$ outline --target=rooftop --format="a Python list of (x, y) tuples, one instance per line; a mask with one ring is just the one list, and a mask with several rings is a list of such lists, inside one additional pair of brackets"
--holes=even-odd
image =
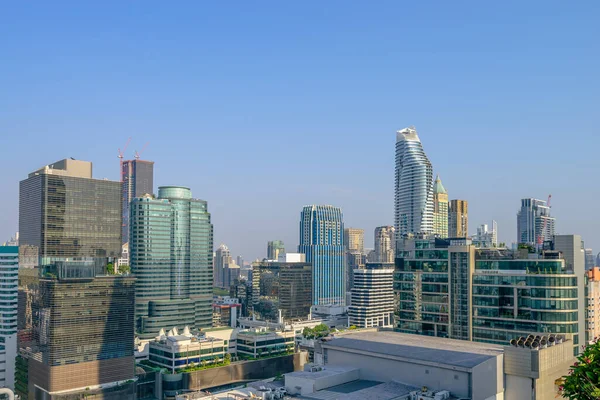
[(393, 332), (359, 332), (354, 334), (345, 335), (323, 343), (323, 347), (340, 348), (409, 359), (415, 361), (437, 363), (455, 367), (472, 368), (503, 353), (503, 347), (497, 345), (416, 335)]
[(319, 379), (337, 375), (345, 373), (351, 371), (357, 370), (358, 368), (342, 366), (331, 366), (322, 366), (322, 370), (312, 372), (310, 371), (298, 371), (286, 374), (286, 376), (292, 376), (297, 378), (314, 379)]

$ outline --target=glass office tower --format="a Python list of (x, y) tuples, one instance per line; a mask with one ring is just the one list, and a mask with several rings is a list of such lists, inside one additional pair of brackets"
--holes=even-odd
[(341, 209), (330, 205), (313, 205), (304, 207), (301, 213), (299, 253), (305, 254), (307, 262), (313, 265), (313, 304), (317, 305), (332, 304), (344, 305), (346, 288), (346, 267), (344, 257), (345, 253), (343, 230), (343, 218)]
[(147, 195), (133, 200), (130, 207), (130, 237), (129, 244), (131, 269), (137, 279), (136, 304), (136, 331), (142, 339), (155, 337), (161, 329), (177, 327), (203, 328), (212, 326), (212, 290), (213, 276), (212, 265), (213, 243), (213, 228), (207, 208), (207, 201), (193, 199), (190, 189), (184, 187), (164, 186), (159, 188), (157, 199)]

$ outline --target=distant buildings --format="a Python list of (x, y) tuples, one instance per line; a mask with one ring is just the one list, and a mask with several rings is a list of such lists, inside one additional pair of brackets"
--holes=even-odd
[(441, 179), (437, 176), (433, 186), (433, 220), (434, 222), (433, 233), (442, 238), (448, 238), (448, 230), (449, 218), (448, 209), (449, 211), (448, 195), (446, 190), (442, 184)]
[(137, 279), (136, 306), (136, 331), (142, 339), (153, 337), (162, 329), (177, 327), (182, 329), (186, 326), (197, 328), (210, 327), (212, 323), (212, 264), (213, 228), (206, 201), (192, 198), (192, 194), (189, 188), (174, 186), (163, 186), (158, 189), (158, 198), (147, 195), (135, 199), (131, 202), (130, 237), (129, 245), (131, 269)]
[(9, 239), (8, 241), (3, 243), (2, 245), (5, 246), (18, 246), (19, 242), (19, 232), (16, 232), (14, 236)]
[(121, 162), (122, 202), (122, 241), (126, 243), (129, 239), (129, 207), (131, 202), (134, 198), (141, 197), (146, 194), (153, 195), (153, 172), (154, 162), (137, 159), (132, 160), (126, 160)]
[(285, 254), (285, 246), (283, 241), (277, 240), (273, 240), (275, 241), (269, 241), (267, 245), (267, 259), (270, 260), (276, 260), (280, 257), (278, 256)]
[(351, 304), (348, 308), (349, 325), (353, 325), (360, 328), (377, 327), (392, 327), (394, 320), (394, 296), (393, 285), (394, 263), (367, 263), (365, 267), (354, 269), (354, 286), (351, 291)]
[(393, 226), (381, 226), (375, 228), (374, 235), (374, 260), (369, 260), (369, 262), (388, 263), (394, 263), (396, 241), (395, 234), (395, 230)]
[(596, 260), (592, 249), (587, 248), (586, 250), (585, 248), (585, 267), (586, 271), (590, 270), (591, 269), (595, 266), (596, 266)]
[(497, 233), (497, 225), (496, 220), (492, 221), (492, 226), (491, 231), (486, 223), (481, 225), (477, 228), (477, 234), (472, 237), (473, 245), (479, 248), (490, 248), (498, 246)]
[(7, 387), (13, 390), (15, 389), (15, 361), (17, 354), (17, 317), (18, 307), (17, 303), (18, 291), (18, 281), (19, 251), (17, 246), (0, 246), (0, 279), (2, 283), (0, 287), (0, 330), (1, 351), (0, 352), (0, 387)]
[(398, 237), (411, 233), (432, 233), (434, 228), (433, 213), (433, 168), (424, 151), (416, 130), (413, 126), (396, 132), (395, 200), (395, 230)]
[(468, 202), (465, 200), (451, 200), (449, 205), (448, 228), (448, 237), (453, 238), (464, 237), (468, 237)]
[(346, 282), (346, 266), (344, 261), (343, 218), (341, 209), (330, 205), (312, 205), (302, 208), (300, 223), (300, 236), (299, 253), (306, 254), (306, 261), (313, 266), (313, 304), (345, 304)]
[[(106, 276), (108, 261), (116, 262), (121, 252), (122, 205), (121, 200), (121, 182), (92, 179), (92, 163), (73, 159), (65, 159), (46, 166), (29, 174), (28, 178), (20, 182), (19, 209), (20, 250), (28, 260), (28, 267), (23, 269), (24, 293), (27, 300), (19, 325), (24, 326), (23, 343), (16, 386), (18, 394), (26, 398), (54, 398), (67, 391), (74, 396), (86, 395), (103, 397), (108, 395), (134, 399), (135, 387), (132, 382), (115, 387), (115, 382), (130, 382), (134, 378), (133, 329), (134, 279), (127, 276)], [(39, 279), (28, 273), (39, 269)], [(33, 336), (27, 335), (30, 323)]]
[(517, 237), (518, 243), (530, 244), (531, 245), (541, 244), (546, 241), (551, 240), (555, 232), (555, 219), (550, 216), (550, 208), (546, 201), (530, 198), (525, 198), (521, 200), (521, 207), (517, 214)]
[(241, 267), (235, 263), (227, 246), (223, 244), (221, 244), (215, 253), (214, 264), (214, 276), (213, 281), (214, 286), (227, 289), (233, 284), (235, 280), (239, 278), (241, 274)]
[(280, 257), (279, 261), (265, 261), (253, 263), (252, 282), (252, 307), (255, 315), (264, 320), (271, 321), (277, 321), (281, 318), (287, 321), (308, 318), (312, 302), (312, 288), (313, 282), (311, 265), (305, 261), (304, 254), (288, 253)]
[(366, 259), (364, 245), (364, 230), (356, 228), (344, 228), (344, 244), (346, 248), (346, 290), (348, 291), (352, 289), (353, 285), (353, 270), (364, 265)]
[(357, 228), (344, 228), (344, 243), (348, 251), (353, 252), (357, 252), (364, 253), (364, 230)]

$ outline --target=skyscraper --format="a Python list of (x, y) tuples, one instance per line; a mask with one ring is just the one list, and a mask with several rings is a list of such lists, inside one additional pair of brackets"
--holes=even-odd
[(215, 252), (214, 265), (214, 269), (213, 286), (222, 288), (225, 287), (225, 270), (226, 266), (232, 263), (232, 258), (230, 252), (228, 248), (225, 244), (221, 244)]
[(137, 159), (132, 160), (126, 160), (121, 163), (122, 201), (122, 217), (123, 221), (122, 234), (122, 239), (125, 244), (129, 239), (129, 212), (130, 202), (135, 198), (143, 196), (145, 194), (153, 194), (153, 170), (154, 162)]
[(375, 228), (374, 234), (375, 254), (375, 262), (382, 263), (393, 263), (395, 256), (395, 248), (396, 244), (395, 239), (395, 230), (393, 226), (381, 226)]
[(357, 252), (364, 253), (364, 230), (357, 228), (344, 228), (344, 243), (348, 251), (353, 252)]
[(131, 269), (137, 279), (136, 306), (136, 329), (141, 339), (155, 337), (161, 329), (176, 327), (204, 328), (212, 325), (212, 266), (213, 228), (206, 201), (192, 198), (192, 194), (189, 188), (174, 186), (159, 186), (157, 199), (149, 195), (133, 199), (130, 210), (131, 221), (129, 248)]
[(267, 259), (270, 260), (277, 260), (279, 256), (285, 254), (285, 246), (283, 241), (277, 240), (273, 240), (275, 241), (269, 241), (267, 245)]
[(448, 222), (449, 226), (448, 233), (448, 237), (452, 238), (467, 237), (468, 235), (468, 202), (465, 200), (451, 200), (449, 204), (449, 211)]
[(313, 265), (313, 301), (314, 305), (331, 304), (345, 304), (346, 279), (344, 255), (343, 218), (341, 209), (330, 205), (313, 205), (304, 207), (301, 213), (300, 228), (300, 239), (299, 252), (306, 255), (306, 261)]
[[(25, 326), (32, 325), (33, 337), (28, 337), (26, 370), (20, 377), (29, 377), (24, 381), (17, 377), (21, 395), (31, 398), (50, 398), (66, 391), (75, 396), (83, 394), (102, 397), (121, 396), (132, 399), (136, 388), (131, 382), (109, 390), (112, 383), (132, 380), (134, 376), (133, 331), (133, 301), (135, 279), (125, 276), (106, 276), (108, 261), (116, 262), (121, 250), (121, 227), (122, 221), (121, 182), (92, 179), (92, 163), (67, 158), (30, 173), (28, 178), (20, 182), (19, 210), (20, 248), (27, 260), (28, 268), (23, 268), (23, 280), (28, 279), (27, 291), (34, 294), (23, 310)], [(39, 270), (38, 279), (28, 272)]]
[(0, 287), (0, 317), (0, 340), (1, 344), (0, 359), (0, 387), (7, 387), (14, 390), (15, 366), (15, 359), (17, 355), (17, 314), (18, 308), (17, 304), (18, 290), (18, 269), (19, 255), (17, 246), (0, 246), (0, 277), (2, 284)]
[(517, 239), (518, 243), (532, 244), (538, 244), (538, 240), (542, 242), (552, 240), (555, 230), (555, 219), (550, 216), (550, 208), (545, 201), (532, 198), (525, 198), (521, 200), (521, 207), (517, 215)]
[(423, 149), (421, 142), (414, 127), (410, 127), (397, 132), (396, 141), (395, 193), (395, 226), (396, 234), (400, 237), (409, 233), (432, 233), (434, 228), (433, 213), (433, 168)]
[(433, 188), (434, 214), (434, 234), (435, 234), (442, 238), (448, 238), (448, 195), (445, 188), (442, 184), (441, 179), (437, 175)]

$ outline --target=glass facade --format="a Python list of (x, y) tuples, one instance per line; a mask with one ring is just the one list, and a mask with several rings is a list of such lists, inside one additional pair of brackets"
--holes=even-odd
[(395, 230), (398, 237), (411, 233), (432, 233), (434, 227), (433, 210), (433, 168), (424, 151), (416, 130), (412, 127), (397, 131), (395, 162)]
[(583, 279), (567, 272), (564, 260), (535, 259), (491, 260), (476, 260), (475, 272), (473, 276), (473, 340), (502, 344), (517, 336), (526, 336), (533, 333), (570, 333), (574, 335), (574, 345), (579, 344), (579, 310), (578, 279)]
[(136, 159), (134, 160), (127, 160), (122, 162), (121, 167), (122, 197), (122, 241), (127, 243), (129, 236), (129, 209), (130, 203), (134, 198), (143, 196), (145, 194), (153, 194), (153, 172), (154, 162)]
[(261, 319), (273, 321), (277, 321), (280, 310), (284, 320), (297, 319), (306, 319), (310, 313), (310, 308), (312, 304), (312, 268), (310, 264), (304, 263), (263, 262), (253, 264), (252, 282), (253, 286), (253, 311), (259, 314)]
[[(133, 311), (135, 287), (135, 278), (124, 276), (111, 277), (106, 276), (89, 279), (68, 280), (48, 279), (40, 279), (40, 287), (39, 318), (36, 323), (36, 332), (41, 351), (35, 355), (35, 359), (49, 366), (57, 366), (126, 357), (133, 357), (134, 346), (133, 321)], [(131, 373), (133, 377), (133, 363)]]
[(186, 326), (198, 328), (210, 327), (212, 323), (212, 294), (213, 272), (212, 267), (213, 229), (205, 201), (192, 198), (190, 189), (181, 187), (159, 187), (158, 199), (148, 196), (134, 199), (130, 207), (130, 235), (129, 244), (131, 269), (137, 279), (136, 304), (136, 329), (141, 338), (148, 338), (156, 336), (161, 328), (171, 328), (175, 326), (182, 329)]
[(306, 261), (313, 265), (313, 304), (317, 305), (324, 304), (345, 304), (346, 286), (346, 272), (344, 238), (343, 218), (341, 209), (330, 205), (321, 206), (313, 205), (304, 207), (301, 214), (300, 229), (300, 238), (299, 253), (306, 254)]
[(66, 257), (119, 257), (121, 250), (121, 220), (120, 183), (106, 180), (46, 174), (38, 174), (20, 182), (19, 211), (20, 244), (37, 248), (40, 257), (44, 257), (50, 262), (54, 259), (62, 259)]

